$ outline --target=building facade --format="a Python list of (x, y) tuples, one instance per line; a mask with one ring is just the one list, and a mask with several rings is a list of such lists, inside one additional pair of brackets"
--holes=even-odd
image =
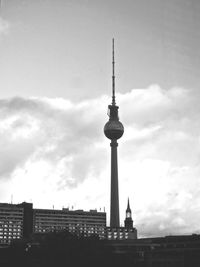
[(26, 231), (29, 227), (30, 226), (24, 224), (27, 219), (27, 217), (25, 213), (25, 208), (23, 204), (17, 205), (5, 203), (0, 203), (0, 244), (8, 244), (14, 239), (19, 239), (27, 235)]
[(80, 210), (71, 210), (62, 208), (64, 209), (60, 210), (36, 209), (34, 211), (34, 233), (45, 233), (53, 231), (58, 231), (67, 230), (72, 233), (86, 237), (93, 235), (98, 235), (100, 239), (105, 238), (106, 230), (106, 212), (98, 212), (95, 210), (86, 211)]
[(43, 233), (47, 233), (53, 231), (59, 231), (66, 230), (79, 236), (87, 237), (93, 235), (98, 235), (100, 239), (104, 239), (106, 236), (106, 212), (98, 212), (95, 210), (86, 211), (80, 210), (74, 210), (64, 209), (60, 210), (42, 209), (33, 209), (32, 203), (25, 203), (17, 204), (0, 203), (0, 245), (6, 245), (15, 239), (30, 238), (32, 234)]
[(137, 232), (136, 228), (128, 229), (125, 227), (119, 227), (115, 228), (111, 227), (107, 227), (107, 239), (110, 240), (120, 240), (133, 239), (137, 239)]

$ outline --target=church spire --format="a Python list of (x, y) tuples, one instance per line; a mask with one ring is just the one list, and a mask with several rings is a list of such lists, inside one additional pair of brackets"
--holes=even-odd
[(129, 201), (129, 197), (128, 200), (127, 207), (126, 212), (127, 214), (127, 212), (131, 213), (130, 205)]
[(132, 213), (130, 208), (129, 197), (128, 200), (126, 212), (126, 217), (124, 222), (125, 224), (125, 228), (130, 229), (134, 228), (133, 227)]

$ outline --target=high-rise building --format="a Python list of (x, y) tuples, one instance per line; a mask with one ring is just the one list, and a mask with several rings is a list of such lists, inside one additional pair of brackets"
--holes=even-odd
[(86, 237), (93, 235), (98, 235), (100, 239), (104, 239), (106, 234), (106, 212), (97, 212), (97, 210), (84, 211), (82, 210), (71, 210), (63, 208), (62, 210), (42, 209), (34, 209), (34, 233), (45, 233), (53, 231), (58, 231), (67, 230), (72, 233)]
[(32, 204), (30, 203), (12, 204), (4, 203), (0, 203), (0, 245), (7, 244), (8, 244), (14, 239), (28, 238), (32, 233), (33, 229), (33, 215)]
[(6, 244), (10, 242), (10, 240), (14, 239), (18, 239), (22, 238), (23, 234), (23, 208), (18, 206), (19, 205), (12, 205), (5, 203), (1, 203), (0, 206), (0, 244)]
[(33, 234), (42, 234), (47, 233), (53, 231), (59, 231), (66, 230), (79, 236), (87, 237), (93, 235), (98, 235), (100, 239), (104, 239), (106, 236), (106, 212), (97, 212), (97, 210), (84, 211), (82, 210), (74, 210), (64, 209), (60, 210), (48, 209), (33, 209), (33, 204), (24, 202), (20, 204), (16, 204), (0, 203), (0, 246), (9, 244), (12, 240), (16, 239), (29, 238)]

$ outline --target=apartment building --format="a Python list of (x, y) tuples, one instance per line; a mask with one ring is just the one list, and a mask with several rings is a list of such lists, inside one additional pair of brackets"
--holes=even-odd
[(106, 230), (106, 212), (98, 212), (95, 210), (86, 211), (80, 210), (71, 210), (63, 208), (62, 210), (34, 209), (34, 233), (44, 233), (52, 231), (61, 231), (66, 229), (70, 232), (87, 237), (93, 235), (98, 235), (100, 239), (105, 238)]
[(77, 235), (86, 237), (93, 235), (98, 235), (100, 239), (106, 238), (106, 212), (97, 212), (97, 210), (84, 211), (82, 210), (71, 210), (63, 208), (62, 210), (46, 209), (33, 209), (33, 204), (24, 202), (20, 204), (16, 204), (0, 203), (0, 245), (5, 245), (10, 243), (13, 239), (29, 238), (32, 234), (43, 233), (47, 233), (53, 231), (58, 231), (67, 230)]

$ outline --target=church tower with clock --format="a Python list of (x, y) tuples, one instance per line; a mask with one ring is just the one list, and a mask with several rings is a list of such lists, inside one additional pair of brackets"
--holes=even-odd
[(133, 229), (133, 226), (132, 213), (130, 208), (129, 199), (128, 197), (128, 202), (126, 212), (126, 217), (124, 223), (125, 228), (128, 229)]

